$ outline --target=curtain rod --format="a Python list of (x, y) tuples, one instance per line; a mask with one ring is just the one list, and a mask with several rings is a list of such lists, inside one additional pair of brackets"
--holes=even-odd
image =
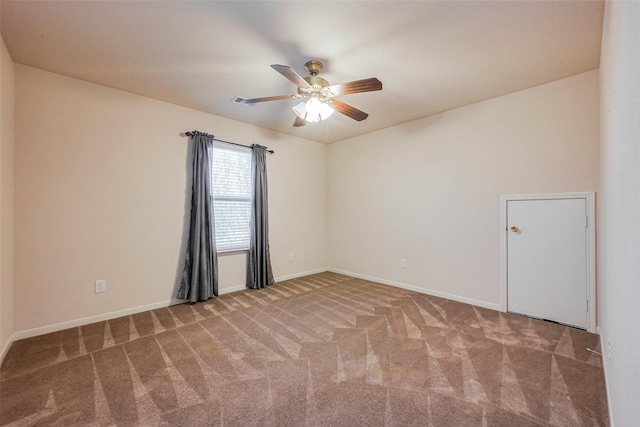
[[(246, 148), (250, 148), (250, 147), (243, 144), (217, 139), (214, 136), (214, 140), (220, 142), (238, 146), (244, 147)], [(191, 136), (195, 134), (192, 132), (197, 132), (204, 135), (211, 136), (213, 137), (213, 135), (207, 134), (203, 132), (197, 131), (189, 131), (185, 132), (186, 137), (187, 136)], [(275, 154), (273, 150), (266, 149), (265, 151), (271, 154)]]

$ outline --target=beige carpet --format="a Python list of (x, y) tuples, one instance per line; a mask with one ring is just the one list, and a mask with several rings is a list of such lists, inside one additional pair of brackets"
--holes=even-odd
[(609, 425), (601, 357), (588, 349), (600, 352), (598, 336), (580, 330), (498, 312), (331, 273), (324, 273), (275, 284), (262, 291), (244, 290), (202, 303), (164, 308), (14, 342), (0, 370), (0, 425), (82, 426), (131, 425), (211, 426), (354, 426), (412, 425), (421, 426), (564, 426)]

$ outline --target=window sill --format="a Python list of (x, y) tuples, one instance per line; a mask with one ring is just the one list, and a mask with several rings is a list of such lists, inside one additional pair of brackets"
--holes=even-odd
[(221, 256), (234, 255), (239, 254), (248, 253), (248, 249), (235, 249), (231, 250), (225, 250), (219, 251), (218, 250), (217, 255)]

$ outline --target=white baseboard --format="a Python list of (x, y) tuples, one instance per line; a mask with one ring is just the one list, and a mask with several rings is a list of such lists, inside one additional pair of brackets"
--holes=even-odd
[[(55, 324), (17, 332), (14, 333), (10, 341), (5, 347), (0, 355), (3, 359), (10, 346), (11, 342), (44, 334), (107, 320), (182, 303), (185, 302), (183, 300), (173, 299), (170, 300), (126, 309), (83, 318)], [(363, 279), (421, 293), (495, 310), (502, 310), (500, 305), (459, 296), (429, 289), (422, 288), (398, 282), (342, 270), (330, 268), (322, 268), (313, 270), (276, 277), (274, 281), (279, 282), (328, 271)], [(239, 285), (220, 289), (220, 295), (231, 293), (245, 289), (245, 285)]]
[(307, 271), (300, 273), (296, 273), (283, 276), (276, 277), (274, 280), (277, 282), (289, 280), (314, 274), (330, 271), (330, 268), (326, 267), (324, 268), (323, 268)]
[[(275, 277), (274, 280), (275, 282), (279, 282), (293, 279), (310, 275), (324, 272), (329, 271), (329, 267), (317, 269), (287, 275)], [(246, 289), (246, 284), (232, 286), (219, 289), (219, 294), (221, 295), (243, 290)]]
[[(83, 318), (26, 330), (14, 333), (10, 341), (2, 351), (0, 361), (3, 360), (5, 355), (13, 341), (32, 337), (88, 324), (112, 319), (164, 307), (184, 303), (185, 300), (173, 299), (170, 300), (126, 309)], [(322, 269), (313, 270), (282, 276), (275, 278), (276, 282), (283, 281), (318, 273), (328, 271), (328, 268), (320, 268)], [(220, 295), (243, 290), (247, 287), (244, 284), (236, 286), (224, 288), (219, 290)]]
[(235, 286), (227, 287), (220, 289), (219, 287), (219, 295), (222, 295), (231, 293), (239, 291), (246, 289), (246, 285), (239, 285)]
[(329, 268), (328, 271), (346, 275), (392, 286), (413, 291), (446, 299), (469, 304), (497, 311), (502, 311), (502, 305), (473, 299), (456, 295), (419, 287), (389, 280), (337, 269)]
[(10, 336), (10, 337), (8, 341), (0, 353), (0, 366), (4, 360), (4, 359), (10, 348), (12, 343), (18, 338), (15, 337), (15, 333)]
[(23, 339), (58, 331), (71, 328), (76, 327), (129, 315), (178, 304), (185, 302), (183, 300), (173, 299), (155, 303), (121, 310), (83, 318), (64, 322), (46, 326), (31, 329), (14, 333), (13, 340)]
[(600, 326), (597, 326), (597, 332), (600, 337), (600, 346), (602, 354), (602, 361), (606, 392), (607, 396), (608, 411), (610, 426), (614, 427), (613, 415), (612, 408), (611, 395), (608, 378), (608, 374), (607, 370), (608, 364), (606, 353), (607, 346), (605, 346), (604, 337)]

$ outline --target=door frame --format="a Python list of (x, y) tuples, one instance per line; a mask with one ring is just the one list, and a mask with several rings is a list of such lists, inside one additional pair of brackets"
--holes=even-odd
[(577, 199), (586, 199), (587, 215), (588, 219), (587, 228), (587, 288), (588, 304), (587, 331), (596, 333), (596, 252), (595, 247), (596, 235), (595, 206), (595, 192), (574, 192), (570, 193), (535, 194), (501, 195), (500, 200), (500, 260), (501, 282), (501, 311), (508, 312), (508, 302), (507, 297), (508, 287), (507, 264), (507, 240), (508, 236), (507, 211), (507, 205), (509, 201), (532, 200)]

